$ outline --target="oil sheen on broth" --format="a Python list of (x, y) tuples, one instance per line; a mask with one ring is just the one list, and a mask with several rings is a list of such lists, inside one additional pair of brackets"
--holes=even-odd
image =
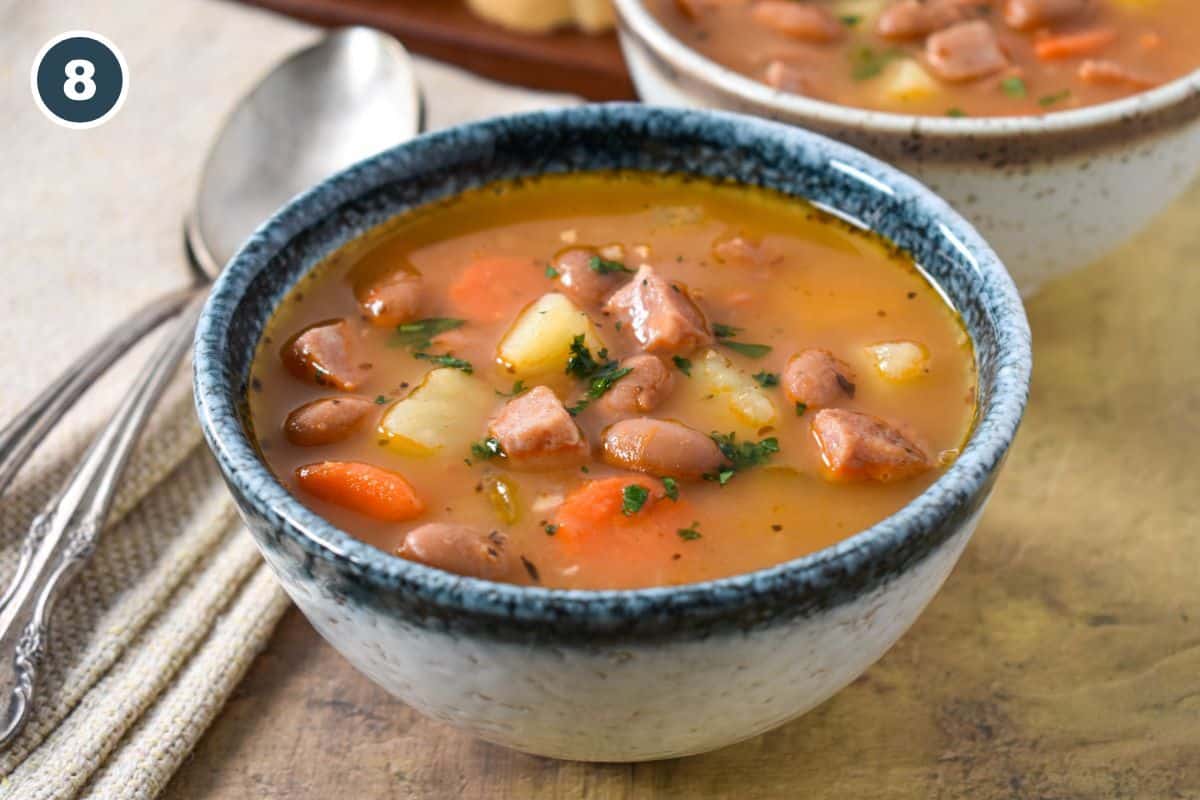
[(302, 502), (346, 531), (380, 549), (461, 574), (561, 588), (627, 588), (695, 582), (763, 568), (826, 547), (892, 514), (925, 489), (956, 456), (975, 418), (976, 378), (973, 347), (958, 317), (905, 253), (806, 204), (762, 189), (635, 172), (546, 177), (493, 185), (399, 216), (339, 250), (300, 281), (270, 320), (253, 363), (249, 404), (253, 430), (269, 467)]
[(646, 0), (647, 7), (681, 42), (721, 64), (782, 91), (849, 106), (921, 115), (976, 116), (1036, 115), (1111, 101), (1141, 92), (1187, 74), (1200, 66), (1200, 21), (1194, 0)]

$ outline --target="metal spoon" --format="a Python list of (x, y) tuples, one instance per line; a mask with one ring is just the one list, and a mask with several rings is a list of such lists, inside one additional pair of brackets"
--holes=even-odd
[(105, 522), (118, 481), (147, 418), (189, 348), (207, 286), (254, 228), (294, 195), (348, 165), (416, 135), (420, 128), (420, 97), (409, 55), (396, 40), (367, 28), (345, 28), (283, 61), (238, 105), (225, 124), (206, 161), (195, 208), (185, 223), (185, 240), (195, 281), (194, 286), (165, 295), (141, 310), (98, 343), (0, 431), (0, 493), (6, 488), (33, 448), (73, 403), (74, 399), (136, 341), (166, 319), (179, 313), (175, 324), (63, 487), (34, 520), (22, 546), (16, 575), (0, 600), (0, 645), (13, 648), (14, 682), (8, 706), (0, 722), (0, 748), (8, 746), (23, 728), (33, 704), (39, 667), (49, 640), (48, 623), (56, 597), (90, 557)]

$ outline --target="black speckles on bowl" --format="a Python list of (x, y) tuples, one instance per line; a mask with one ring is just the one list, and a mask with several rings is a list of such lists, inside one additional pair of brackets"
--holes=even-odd
[[(954, 563), (986, 498), (1024, 411), (1031, 361), (1028, 327), (1014, 285), (992, 251), (951, 208), (914, 180), (855, 150), (795, 128), (732, 114), (658, 109), (635, 105), (603, 105), (500, 118), (428, 135), (360, 163), (298, 198), (256, 232), (217, 281), (196, 335), (195, 398), (205, 435), (259, 546), (287, 590), (327, 638), (364, 671), (415, 706), (514, 747), (563, 757), (637, 759), (694, 752), (753, 734), (807, 709), (853, 678), (909, 626)], [(294, 499), (260, 459), (241, 414), (253, 352), (266, 322), (285, 293), (318, 261), (347, 241), (403, 210), (503, 178), (615, 168), (698, 175), (763, 186), (811, 201), (870, 227), (913, 253), (962, 314), (979, 357), (979, 422), (959, 458), (928, 490), (894, 516), (830, 548), (768, 569), (705, 583), (629, 591), (564, 591), (492, 583), (448, 574), (383, 553), (337, 529)], [(644, 692), (679, 672), (667, 656), (675, 647), (698, 665), (694, 678), (676, 679), (664, 696), (682, 702), (661, 711), (661, 725), (637, 732), (615, 718), (604, 725), (587, 721), (594, 701), (615, 713), (626, 704), (654, 705)], [(763, 681), (791, 680), (774, 705), (743, 716), (730, 703), (685, 700), (715, 682), (744, 680), (751, 695)], [(467, 683), (484, 681), (490, 701), (473, 706), (443, 685), (425, 682), (413, 659), (432, 660)], [(809, 677), (788, 676), (797, 665), (796, 648), (845, 649), (835, 666), (813, 666)], [(524, 717), (510, 709), (533, 704), (517, 684), (499, 689), (495, 681), (516, 671), (548, 690)], [(589, 658), (606, 659), (606, 647), (634, 654), (590, 688)], [(755, 667), (728, 676), (725, 648), (736, 643)], [(592, 693), (590, 702), (573, 697), (572, 684)], [(577, 660), (581, 671), (564, 670), (561, 659)], [(494, 670), (476, 668), (481, 653)]]

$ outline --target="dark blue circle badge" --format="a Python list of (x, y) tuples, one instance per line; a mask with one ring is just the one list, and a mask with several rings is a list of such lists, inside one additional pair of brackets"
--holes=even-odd
[(128, 71), (122, 54), (109, 40), (97, 34), (85, 31), (73, 31), (55, 37), (43, 47), (34, 62), (31, 77), (32, 89), (36, 103), (46, 115), (58, 124), (73, 128), (90, 128), (101, 124), (117, 113), (125, 98), (128, 88)]

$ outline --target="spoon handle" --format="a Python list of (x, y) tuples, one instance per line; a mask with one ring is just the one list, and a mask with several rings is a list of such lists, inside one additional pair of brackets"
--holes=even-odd
[(0, 646), (13, 648), (13, 686), (7, 707), (0, 719), (0, 749), (8, 746), (23, 728), (33, 704), (40, 668), (49, 640), (49, 621), (57, 596), (91, 556), (105, 523), (119, 479), (148, 417), (190, 347), (204, 296), (196, 292), (164, 341), (157, 348), (110, 419), (64, 485), (33, 522), (21, 553), (21, 570), (0, 601)]
[(140, 309), (82, 355), (0, 430), (0, 495), (7, 488), (32, 451), (95, 380), (147, 333), (178, 312), (197, 289), (190, 287), (165, 294)]

